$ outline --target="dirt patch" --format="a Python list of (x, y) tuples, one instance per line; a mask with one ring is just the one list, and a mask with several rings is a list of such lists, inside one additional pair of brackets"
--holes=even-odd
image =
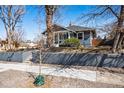
[[(96, 82), (92, 82), (85, 80), (75, 79), (62, 77), (52, 76), (47, 75), (43, 77), (45, 77), (45, 84), (42, 86), (41, 86), (36, 88), (40, 88), (40, 87), (43, 88), (100, 88), (98, 87), (107, 88), (111, 88), (124, 87), (124, 86), (122, 86), (110, 84)], [(4, 87), (11, 88), (13, 87), (16, 88), (14, 87), (19, 88), (35, 88), (37, 87), (33, 85), (34, 79), (36, 75), (37, 74), (34, 74), (26, 72), (11, 70), (7, 70), (9, 71), (0, 72), (0, 87)]]

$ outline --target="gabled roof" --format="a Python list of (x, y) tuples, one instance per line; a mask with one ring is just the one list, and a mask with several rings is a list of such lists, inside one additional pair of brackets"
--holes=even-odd
[[(58, 31), (65, 30), (67, 29), (57, 24), (54, 24), (52, 30), (53, 31)], [(45, 31), (41, 34), (45, 34), (46, 30)]]
[[(91, 31), (95, 34), (96, 34), (95, 29), (87, 27), (85, 27), (74, 25), (69, 25), (68, 27), (64, 27), (57, 24), (54, 24), (53, 27), (53, 29), (51, 30), (56, 31), (64, 31), (65, 30), (74, 32), (83, 31)], [(41, 34), (43, 34), (47, 31), (45, 31)]]
[(56, 31), (65, 30), (67, 29), (57, 24), (54, 24), (53, 27), (53, 29), (51, 30)]
[(75, 31), (83, 31), (92, 30), (96, 30), (92, 28), (79, 26), (75, 25), (72, 25), (65, 28)]

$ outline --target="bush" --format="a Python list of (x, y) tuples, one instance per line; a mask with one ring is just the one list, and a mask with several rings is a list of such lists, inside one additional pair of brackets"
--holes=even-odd
[(80, 46), (80, 42), (79, 39), (75, 38), (69, 38), (71, 39), (67, 39), (64, 41), (64, 45), (70, 47), (79, 47)]
[(96, 47), (102, 45), (102, 43), (103, 41), (99, 39), (93, 39), (92, 42), (93, 46)]

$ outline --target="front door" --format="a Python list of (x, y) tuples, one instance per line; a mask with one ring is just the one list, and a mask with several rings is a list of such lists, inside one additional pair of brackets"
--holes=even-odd
[(79, 40), (80, 40), (80, 44), (83, 45), (83, 32), (79, 32), (77, 35)]
[(88, 31), (86, 32), (84, 32), (84, 44), (87, 48), (88, 47), (91, 45), (90, 42), (90, 32)]

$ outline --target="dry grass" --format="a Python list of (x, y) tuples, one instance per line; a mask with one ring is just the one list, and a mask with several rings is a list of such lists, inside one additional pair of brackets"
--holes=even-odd
[(13, 87), (28, 88), (95, 88), (93, 87), (97, 88), (102, 87), (109, 88), (124, 87), (124, 86), (115, 85), (111, 84), (102, 83), (96, 82), (92, 82), (84, 80), (69, 78), (53, 76), (46, 75), (44, 76), (45, 78), (45, 84), (42, 86), (34, 86), (33, 81), (34, 83), (34, 78), (32, 77), (37, 75), (33, 74), (25, 72), (18, 71), (12, 70), (8, 70), (10, 71), (0, 72), (0, 87)]

